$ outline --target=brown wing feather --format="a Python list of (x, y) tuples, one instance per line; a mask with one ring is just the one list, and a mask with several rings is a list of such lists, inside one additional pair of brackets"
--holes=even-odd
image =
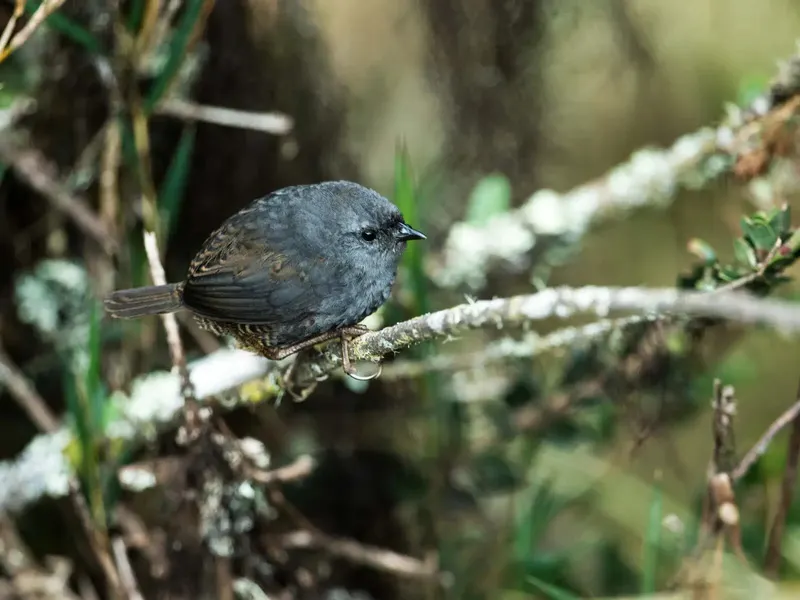
[(213, 319), (240, 324), (269, 325), (303, 320), (313, 315), (316, 293), (308, 281), (306, 269), (289, 261), (278, 240), (266, 237), (263, 226), (264, 214), (253, 215), (246, 209), (227, 222), (211, 235), (191, 264), (184, 291), (184, 304), (196, 314)]

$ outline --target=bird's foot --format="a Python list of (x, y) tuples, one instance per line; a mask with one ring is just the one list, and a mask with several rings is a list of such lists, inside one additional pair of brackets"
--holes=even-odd
[(305, 385), (298, 390), (294, 378), (298, 365), (307, 355), (301, 350), (297, 355), (280, 374), (280, 387), (282, 391), (288, 393), (295, 401), (300, 402), (306, 400), (313, 392), (319, 383), (329, 378), (327, 374), (316, 375), (314, 381), (307, 385)]
[(362, 325), (357, 325), (340, 330), (340, 334), (343, 371), (350, 377), (358, 381), (369, 381), (378, 378), (382, 372), (382, 364), (378, 362), (378, 368), (376, 372), (366, 376), (359, 374), (356, 368), (352, 365), (349, 355), (349, 344), (354, 337), (358, 337), (371, 330)]

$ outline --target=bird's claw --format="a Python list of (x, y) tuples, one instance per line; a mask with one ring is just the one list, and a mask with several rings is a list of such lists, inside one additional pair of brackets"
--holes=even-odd
[(382, 371), (382, 363), (377, 363), (378, 368), (376, 372), (372, 374), (366, 376), (360, 375), (354, 367), (350, 366), (349, 370), (345, 370), (345, 373), (350, 377), (358, 381), (369, 381), (377, 378), (381, 375)]
[(342, 365), (343, 371), (350, 377), (358, 381), (369, 381), (378, 378), (382, 372), (382, 364), (378, 362), (378, 368), (376, 372), (367, 376), (360, 375), (357, 370), (352, 364), (349, 357), (349, 341), (343, 332), (341, 339)]

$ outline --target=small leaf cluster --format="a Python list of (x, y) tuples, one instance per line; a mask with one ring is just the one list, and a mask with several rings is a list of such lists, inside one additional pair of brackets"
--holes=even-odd
[(791, 211), (788, 204), (767, 212), (761, 211), (741, 218), (740, 224), (742, 235), (733, 240), (734, 262), (723, 265), (714, 248), (706, 241), (695, 238), (688, 243), (688, 250), (701, 260), (689, 273), (679, 277), (678, 286), (683, 289), (696, 289), (708, 291), (741, 283), (741, 287), (759, 295), (766, 295), (777, 286), (790, 280), (783, 272), (794, 263), (800, 254), (800, 229), (791, 225)]

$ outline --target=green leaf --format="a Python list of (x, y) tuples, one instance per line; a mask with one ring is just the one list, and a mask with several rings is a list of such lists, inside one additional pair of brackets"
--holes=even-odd
[(779, 209), (775, 209), (769, 220), (769, 225), (779, 236), (784, 237), (791, 231), (791, 208), (787, 203), (785, 206)]
[(742, 238), (736, 238), (734, 241), (734, 253), (737, 261), (752, 268), (756, 268), (758, 266), (758, 262), (754, 249)]
[(734, 281), (738, 279), (744, 275), (740, 270), (733, 267), (728, 266), (719, 269), (718, 274), (719, 279), (724, 282), (730, 282)]
[[(48, 16), (44, 22), (48, 26), (76, 42), (89, 52), (93, 54), (103, 54), (103, 48), (98, 39), (85, 27), (75, 21), (64, 15), (62, 11), (57, 10)], [(25, 11), (30, 15), (36, 12), (41, 2), (35, 0), (29, 1), (25, 5)]]
[(169, 88), (171, 82), (180, 69), (184, 59), (186, 51), (196, 24), (201, 15), (206, 0), (189, 0), (187, 4), (177, 27), (173, 32), (167, 61), (163, 69), (153, 84), (144, 102), (145, 113), (150, 114)]
[(494, 216), (509, 211), (511, 199), (511, 186), (507, 177), (500, 173), (487, 176), (480, 180), (473, 189), (468, 202), (466, 220), (471, 223), (482, 226)]
[(751, 218), (743, 217), (741, 221), (741, 226), (744, 233), (756, 250), (768, 251), (772, 249), (778, 238), (778, 233), (770, 225), (764, 215), (758, 214)]
[(183, 131), (160, 189), (158, 201), (159, 212), (165, 234), (169, 236), (173, 231), (183, 200), (188, 178), (191, 168), (191, 162), (194, 146), (196, 129), (194, 125), (187, 125)]
[(711, 265), (717, 262), (717, 257), (715, 251), (708, 243), (701, 239), (697, 238), (693, 238), (688, 242), (687, 247), (688, 251), (702, 260), (706, 265)]
[(529, 500), (517, 517), (515, 526), (514, 555), (517, 560), (526, 560), (535, 554), (534, 548), (542, 542), (550, 524), (569, 504), (567, 500), (556, 495), (552, 490), (550, 484), (545, 481), (538, 481), (530, 484), (527, 492)]

